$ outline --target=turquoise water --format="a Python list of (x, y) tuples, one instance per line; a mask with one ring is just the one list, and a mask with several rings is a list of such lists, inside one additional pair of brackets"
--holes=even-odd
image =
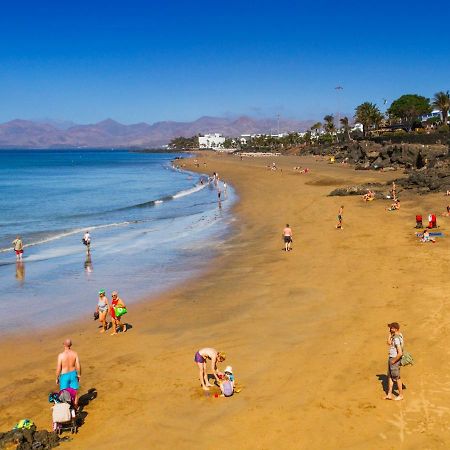
[[(225, 236), (232, 218), (229, 209), (233, 201), (233, 193), (230, 189), (220, 208), (217, 202), (217, 190), (213, 183), (200, 183), (201, 176), (172, 168), (171, 161), (178, 155), (136, 153), (121, 151), (16, 151), (0, 151), (0, 283), (2, 290), (0, 305), (0, 328), (3, 332), (25, 327), (38, 328), (47, 324), (61, 323), (82, 316), (90, 317), (96, 306), (96, 294), (99, 289), (118, 290), (124, 300), (132, 303), (146, 294), (156, 294), (198, 273), (214, 253), (214, 248)], [(11, 243), (18, 233), (25, 244), (23, 264), (16, 263)], [(87, 255), (81, 239), (86, 229), (90, 232), (92, 241), (91, 254)], [(133, 308), (128, 316), (131, 322)]]

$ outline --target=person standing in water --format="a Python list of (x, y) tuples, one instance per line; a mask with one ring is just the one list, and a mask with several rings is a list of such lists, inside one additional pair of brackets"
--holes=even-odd
[(16, 256), (16, 260), (18, 261), (22, 261), (23, 257), (23, 243), (19, 235), (17, 235), (16, 239), (12, 242)]
[(89, 232), (90, 231), (86, 231), (86, 232), (83, 237), (82, 241), (84, 245), (85, 245), (87, 249), (87, 252), (89, 255), (90, 251), (91, 238)]
[(343, 212), (344, 206), (342, 205), (339, 209), (337, 219), (338, 219), (338, 223), (336, 225), (336, 229), (343, 229)]

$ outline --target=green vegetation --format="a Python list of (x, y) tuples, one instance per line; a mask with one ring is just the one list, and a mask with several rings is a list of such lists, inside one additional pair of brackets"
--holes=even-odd
[(441, 118), (443, 126), (447, 126), (448, 117), (448, 113), (450, 109), (450, 98), (449, 91), (445, 92), (441, 91), (437, 92), (434, 96), (432, 105), (436, 108), (441, 112)]
[(387, 112), (392, 119), (398, 119), (407, 126), (409, 132), (413, 127), (414, 122), (418, 121), (420, 116), (431, 112), (431, 107), (429, 99), (425, 97), (414, 94), (408, 94), (402, 96), (394, 101), (392, 103)]
[(169, 148), (177, 150), (189, 150), (198, 148), (198, 136), (188, 137), (190, 138), (182, 137), (178, 137), (171, 140), (169, 144)]
[(375, 103), (365, 102), (358, 106), (355, 111), (355, 121), (361, 123), (363, 127), (363, 135), (365, 136), (370, 129), (378, 127), (381, 123), (383, 119), (383, 116)]

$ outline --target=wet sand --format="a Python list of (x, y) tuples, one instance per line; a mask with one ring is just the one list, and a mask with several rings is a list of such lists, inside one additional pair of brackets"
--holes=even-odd
[[(229, 449), (416, 449), (446, 448), (450, 438), (450, 383), (447, 341), (450, 332), (449, 303), (450, 219), (439, 216), (449, 200), (441, 194), (420, 197), (401, 193), (402, 210), (387, 213), (388, 201), (363, 202), (360, 197), (326, 197), (333, 188), (366, 181), (389, 181), (400, 173), (373, 173), (289, 156), (275, 159), (284, 172), (264, 169), (273, 159), (245, 159), (209, 154), (199, 158), (201, 170), (214, 171), (235, 187), (240, 198), (234, 209), (236, 220), (233, 236), (217, 249), (217, 255), (207, 273), (155, 301), (133, 305), (126, 319), (134, 326), (126, 334), (117, 336), (101, 335), (90, 317), (84, 322), (62, 329), (0, 343), (0, 430), (10, 429), (19, 418), (30, 417), (41, 427), (49, 427), (51, 418), (47, 395), (54, 387), (54, 368), (63, 337), (71, 336), (83, 366), (81, 394), (95, 387), (98, 397), (85, 407), (86, 421), (73, 441), (63, 446), (68, 449), (144, 448)], [(195, 351), (206, 345), (226, 351), (242, 391), (230, 399), (208, 397), (200, 388), (193, 359)], [(385, 401), (382, 385), (387, 363), (387, 322), (400, 321), (407, 349), (415, 356), (416, 365), (402, 369), (405, 401), (399, 402)], [(438, 223), (446, 236), (434, 244), (420, 244), (414, 236), (415, 215), (420, 212), (425, 216), (432, 211), (439, 212)], [(281, 231), (288, 222), (294, 231), (294, 250), (289, 253), (282, 251)], [(344, 230), (334, 229), (339, 205), (344, 204)], [(293, 174), (292, 166), (307, 165), (312, 171), (307, 175)]]

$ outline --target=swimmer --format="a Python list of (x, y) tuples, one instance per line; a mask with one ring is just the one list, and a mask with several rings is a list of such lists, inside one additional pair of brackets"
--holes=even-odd
[(16, 256), (16, 261), (22, 261), (23, 259), (23, 243), (19, 235), (17, 235), (16, 239), (12, 242)]
[(337, 219), (338, 219), (338, 223), (336, 225), (336, 229), (343, 229), (343, 212), (344, 206), (342, 205), (339, 209)]

